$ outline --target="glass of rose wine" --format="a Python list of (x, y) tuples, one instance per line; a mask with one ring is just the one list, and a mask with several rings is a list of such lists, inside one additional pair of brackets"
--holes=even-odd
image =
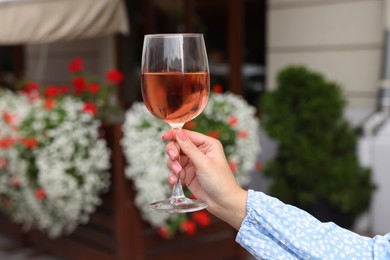
[[(182, 128), (184, 124), (199, 115), (203, 110), (207, 104), (210, 88), (209, 67), (203, 34), (153, 34), (145, 35), (144, 39), (141, 69), (141, 86), (143, 101), (150, 113), (158, 119), (168, 123), (173, 130)], [(173, 188), (171, 197), (167, 199), (150, 204), (148, 207), (153, 210), (168, 213), (180, 213), (196, 211), (206, 208), (207, 204), (201, 200), (187, 198), (184, 194), (180, 179), (178, 177), (178, 181)]]

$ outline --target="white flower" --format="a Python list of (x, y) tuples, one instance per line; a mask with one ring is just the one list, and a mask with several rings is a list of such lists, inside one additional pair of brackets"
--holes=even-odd
[[(110, 166), (109, 159), (110, 152), (107, 147), (105, 141), (99, 139), (99, 123), (90, 115), (82, 111), (83, 106), (82, 102), (70, 97), (56, 101), (56, 106), (49, 110), (45, 109), (42, 101), (31, 102), (23, 96), (0, 91), (0, 128), (0, 139), (11, 135), (16, 138), (27, 137), (35, 137), (39, 143), (38, 147), (30, 150), (19, 145), (19, 149), (12, 147), (4, 150), (0, 149), (0, 158), (6, 158), (7, 165), (0, 176), (0, 196), (10, 201), (4, 209), (14, 220), (20, 223), (27, 229), (34, 227), (47, 232), (49, 236), (56, 237), (73, 231), (78, 225), (87, 221), (90, 215), (100, 203), (100, 194), (109, 187), (109, 175), (108, 170)], [(1, 118), (4, 111), (10, 111), (20, 118), (15, 128)], [(17, 187), (10, 184), (10, 178), (16, 178), (20, 181)], [(44, 199), (36, 195), (37, 189), (41, 189), (45, 194)]]
[[(136, 103), (127, 111), (123, 128), (123, 138), (121, 142), (128, 164), (125, 172), (127, 177), (133, 181), (136, 192), (135, 202), (141, 212), (144, 219), (156, 227), (165, 226), (168, 221), (177, 217), (175, 214), (156, 214), (147, 210), (145, 206), (149, 203), (164, 199), (170, 196), (171, 190), (168, 183), (167, 178), (169, 171), (166, 166), (165, 142), (160, 139), (161, 134), (169, 128), (168, 124), (154, 118), (147, 110), (143, 103)], [(247, 185), (250, 180), (249, 175), (250, 171), (253, 170), (260, 151), (260, 143), (258, 131), (258, 120), (255, 115), (255, 109), (247, 104), (245, 100), (239, 96), (229, 93), (224, 94), (216, 94), (210, 95), (208, 105), (202, 114), (208, 118), (225, 123), (237, 134), (243, 131), (248, 134), (243, 137), (237, 137), (233, 146), (227, 147), (229, 156), (228, 157), (229, 161), (235, 162), (237, 166), (237, 170), (235, 176), (239, 184), (243, 186)], [(233, 117), (237, 118), (237, 123), (229, 125), (229, 120)]]

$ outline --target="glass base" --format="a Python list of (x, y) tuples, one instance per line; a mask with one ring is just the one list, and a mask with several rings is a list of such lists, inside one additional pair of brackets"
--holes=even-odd
[(207, 204), (202, 200), (198, 200), (190, 199), (185, 197), (181, 197), (175, 198), (171, 197), (171, 198), (153, 203), (148, 205), (148, 209), (159, 212), (164, 213), (182, 213), (198, 211), (206, 208)]

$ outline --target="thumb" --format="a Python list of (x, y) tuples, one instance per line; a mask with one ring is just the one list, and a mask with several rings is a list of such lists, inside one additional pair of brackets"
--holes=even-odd
[(177, 131), (176, 132), (176, 141), (179, 145), (182, 152), (187, 155), (188, 158), (194, 163), (197, 168), (201, 168), (202, 164), (206, 161), (206, 157), (197, 147), (183, 130), (179, 130)]

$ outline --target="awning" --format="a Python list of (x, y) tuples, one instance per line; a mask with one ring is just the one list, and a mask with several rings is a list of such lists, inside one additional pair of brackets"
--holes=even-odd
[(129, 29), (125, 5), (122, 0), (0, 0), (0, 45), (4, 45), (34, 43), (44, 43), (58, 41), (65, 41), (83, 38), (89, 38), (118, 33), (127, 34)]

